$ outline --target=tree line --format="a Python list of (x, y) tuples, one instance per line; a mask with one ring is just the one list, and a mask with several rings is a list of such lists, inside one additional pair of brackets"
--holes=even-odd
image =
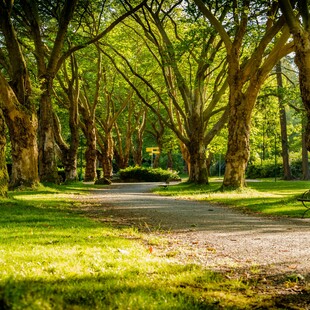
[[(300, 93), (305, 113), (305, 149), (310, 150), (310, 128), (309, 35), (309, 7), (307, 1), (222, 1), (150, 0), (139, 1), (35, 0), (0, 0), (0, 193), (5, 196), (8, 187), (33, 186), (40, 182), (59, 182), (58, 168), (59, 162), (64, 168), (66, 181), (77, 179), (79, 145), (85, 143), (85, 181), (93, 181), (96, 177), (96, 167), (99, 160), (106, 178), (111, 178), (113, 169), (112, 162), (116, 161), (119, 168), (127, 168), (130, 158), (138, 165), (142, 164), (143, 139), (147, 130), (161, 148), (166, 144), (170, 152), (177, 144), (188, 169), (190, 182), (207, 183), (212, 144), (223, 130), (227, 130), (225, 165), (223, 189), (245, 187), (245, 171), (250, 158), (251, 123), (253, 123), (253, 113), (272, 70), (276, 68), (278, 89), (283, 88), (281, 60), (293, 53), (299, 76)], [(5, 146), (9, 144), (12, 169), (8, 180)], [(281, 92), (277, 92), (282, 118), (285, 122), (285, 110), (281, 105)], [(281, 133), (285, 150), (285, 130)]]

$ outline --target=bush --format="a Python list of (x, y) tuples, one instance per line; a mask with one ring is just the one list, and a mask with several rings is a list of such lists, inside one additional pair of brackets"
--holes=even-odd
[[(274, 177), (275, 175), (275, 166), (274, 162), (270, 161), (266, 161), (265, 163), (261, 164), (250, 164), (247, 168), (246, 174), (247, 178), (267, 178)], [(292, 175), (296, 178), (300, 178), (302, 174), (302, 170), (301, 168), (302, 164), (300, 160), (296, 160), (296, 161), (291, 162), (290, 166)], [(283, 164), (279, 162), (278, 161), (276, 173), (276, 177), (283, 177)]]
[(124, 181), (152, 182), (171, 181), (176, 181), (180, 180), (180, 178), (176, 172), (172, 172), (168, 170), (164, 170), (160, 168), (148, 168), (136, 166), (137, 167), (129, 167), (125, 169), (121, 169), (119, 172), (120, 179)]

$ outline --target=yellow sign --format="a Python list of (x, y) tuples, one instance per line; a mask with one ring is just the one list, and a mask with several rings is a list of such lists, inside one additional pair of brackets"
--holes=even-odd
[(156, 154), (160, 154), (160, 151), (154, 151), (151, 153)]
[(154, 152), (159, 152), (159, 147), (147, 147), (146, 150), (148, 152), (154, 153), (155, 154), (159, 154)]

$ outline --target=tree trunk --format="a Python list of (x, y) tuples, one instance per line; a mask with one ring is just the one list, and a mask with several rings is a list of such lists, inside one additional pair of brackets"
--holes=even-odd
[(190, 157), (190, 165), (189, 178), (189, 182), (193, 182), (197, 184), (208, 184), (208, 176), (206, 156), (206, 148), (202, 136), (196, 135), (196, 137), (192, 137), (188, 146), (188, 150)]
[(12, 164), (12, 171), (10, 183), (11, 188), (17, 187), (22, 185), (31, 187), (37, 185), (39, 181), (38, 174), (38, 159), (37, 136), (37, 118), (35, 113), (22, 107), (16, 96), (5, 79), (4, 79), (0, 73), (0, 105), (2, 109), (9, 132), (11, 144)]
[(307, 121), (305, 130), (306, 146), (307, 150), (310, 151), (310, 77), (309, 79), (310, 73), (310, 41), (308, 37), (299, 36), (295, 35), (294, 37), (295, 49), (296, 51), (295, 62), (299, 69), (299, 82), (302, 101), (306, 111)]
[(8, 188), (8, 174), (6, 162), (6, 155), (5, 153), (6, 141), (5, 128), (6, 130), (4, 118), (1, 111), (0, 112), (0, 197), (5, 197), (7, 196)]
[(51, 98), (53, 79), (47, 77), (43, 79), (42, 88), (42, 94), (40, 100), (40, 106), (39, 129), (39, 170), (40, 180), (43, 182), (49, 182), (58, 183), (59, 181), (57, 163), (56, 159), (57, 157), (56, 152), (57, 150), (54, 132), (53, 111), (52, 105)]
[(97, 142), (96, 135), (96, 131), (94, 121), (86, 121), (85, 119), (85, 133), (86, 141), (85, 162), (86, 160), (85, 172), (84, 181), (94, 181), (96, 177), (96, 171), (97, 155), (96, 146)]
[[(226, 159), (226, 165), (223, 183), (223, 188), (241, 188), (245, 186), (245, 172), (250, 153), (250, 147), (249, 143), (250, 133), (250, 122), (252, 110), (250, 102), (250, 98), (245, 98), (245, 95), (236, 89), (230, 91), (230, 112), (228, 126), (228, 146), (225, 161)], [(255, 102), (256, 96), (252, 98)]]
[(283, 87), (282, 72), (281, 61), (279, 61), (276, 66), (277, 81), (278, 91), (278, 95), (279, 107), (280, 117), (281, 137), (282, 153), (281, 151), (282, 156), (283, 166), (283, 174), (284, 172), (283, 179), (286, 180), (292, 180), (293, 178), (291, 172), (289, 160), (288, 138), (287, 135), (287, 126), (286, 113), (284, 104), (283, 99)]
[(308, 151), (306, 147), (306, 140), (305, 123), (306, 123), (304, 119), (302, 122), (303, 127), (302, 130), (302, 179), (304, 180), (308, 180), (310, 179), (309, 160)]
[(106, 134), (106, 142), (102, 151), (102, 164), (103, 174), (105, 178), (110, 179), (112, 179), (111, 178), (113, 174), (113, 165), (112, 165), (114, 149), (114, 145), (112, 136), (111, 132), (110, 132)]

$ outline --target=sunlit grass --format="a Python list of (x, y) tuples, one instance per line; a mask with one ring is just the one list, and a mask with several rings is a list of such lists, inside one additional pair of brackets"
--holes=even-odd
[(233, 280), (225, 278), (222, 274), (209, 271), (198, 266), (176, 263), (170, 256), (162, 257), (150, 252), (146, 239), (133, 227), (119, 229), (88, 219), (82, 209), (82, 204), (74, 199), (77, 195), (85, 195), (91, 186), (76, 184), (71, 186), (55, 187), (42, 187), (32, 191), (10, 192), (10, 199), (2, 199), (0, 205), (1, 216), (0, 221), (0, 309), (7, 309), (214, 309), (250, 309), (258, 305), (269, 308), (273, 301), (268, 297), (255, 294), (252, 287), (241, 277)]
[[(296, 200), (307, 190), (310, 189), (310, 181), (283, 181), (279, 180), (276, 182), (271, 179), (266, 180), (259, 180), (256, 182), (248, 182), (246, 189), (235, 191), (220, 191), (221, 182), (217, 182), (211, 181), (209, 185), (196, 185), (188, 183), (183, 183), (171, 186), (167, 189), (158, 188), (155, 192), (164, 195), (172, 195), (187, 199), (207, 200), (213, 203), (218, 203), (232, 206), (240, 208), (245, 211), (255, 212), (263, 214), (288, 216), (293, 217), (300, 217), (306, 209), (304, 207), (301, 202)], [(310, 211), (305, 215), (310, 217)]]

